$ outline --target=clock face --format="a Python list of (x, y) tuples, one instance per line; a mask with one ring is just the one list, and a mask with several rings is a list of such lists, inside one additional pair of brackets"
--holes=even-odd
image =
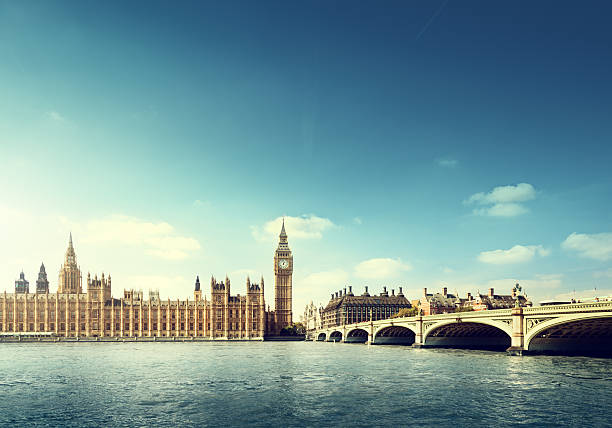
[(287, 259), (280, 259), (278, 263), (279, 268), (284, 269), (286, 269), (289, 265), (289, 263)]

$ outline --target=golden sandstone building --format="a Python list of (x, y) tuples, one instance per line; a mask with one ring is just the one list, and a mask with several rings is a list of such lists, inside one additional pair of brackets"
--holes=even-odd
[(219, 283), (213, 276), (210, 282), (210, 301), (202, 293), (199, 276), (196, 280), (193, 300), (161, 300), (158, 292), (149, 292), (149, 300), (144, 300), (142, 291), (124, 290), (123, 298), (113, 298), (111, 291), (111, 276), (93, 277), (87, 275), (86, 289), (83, 293), (81, 271), (77, 263), (71, 235), (63, 266), (60, 271), (57, 293), (50, 293), (44, 265), (41, 266), (35, 293), (29, 293), (29, 284), (22, 272), (15, 284), (15, 293), (10, 294), (5, 291), (0, 297), (0, 334), (4, 336), (21, 335), (31, 335), (73, 337), (184, 337), (224, 340), (228, 339), (261, 340), (266, 336), (278, 335), (281, 329), (292, 323), (292, 286), (293, 256), (289, 247), (283, 222), (278, 246), (274, 258), (275, 286), (275, 311), (266, 311), (264, 295), (264, 281), (262, 276), (259, 284), (246, 280), (245, 295), (231, 295), (229, 277)]

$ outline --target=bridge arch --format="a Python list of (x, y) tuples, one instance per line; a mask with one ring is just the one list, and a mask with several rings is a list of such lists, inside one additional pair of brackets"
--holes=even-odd
[[(612, 313), (608, 312), (599, 314), (585, 313), (572, 314), (538, 322), (524, 337), (524, 350), (535, 353), (545, 353), (579, 355), (612, 356)], [(527, 325), (535, 320), (526, 319)]]
[(510, 347), (512, 333), (510, 325), (502, 322), (496, 322), (493, 320), (488, 320), (456, 319), (437, 323), (424, 332), (423, 339), (424, 346), (431, 347), (440, 347), (474, 349), (505, 350)]
[(316, 340), (319, 341), (325, 341), (327, 337), (326, 333), (325, 332), (322, 332), (318, 333)]
[(348, 331), (345, 338), (345, 343), (366, 343), (368, 339), (368, 332), (363, 328), (355, 328)]
[(333, 342), (338, 342), (342, 340), (342, 332), (337, 330), (333, 331), (329, 334), (329, 336), (328, 341)]
[(399, 324), (394, 324), (390, 325), (383, 325), (376, 330), (373, 340), (373, 344), (387, 344), (410, 345), (414, 343), (416, 335), (414, 330), (406, 326)]

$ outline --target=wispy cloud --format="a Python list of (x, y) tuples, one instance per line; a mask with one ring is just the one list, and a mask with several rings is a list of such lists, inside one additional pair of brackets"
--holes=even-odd
[(578, 252), (579, 256), (602, 261), (612, 260), (612, 233), (583, 234), (574, 232), (566, 238), (564, 242), (561, 245), (564, 249)]
[(44, 113), (44, 117), (49, 120), (59, 123), (63, 123), (67, 122), (67, 119), (57, 111), (52, 110)]
[(262, 226), (251, 226), (251, 231), (254, 238), (259, 241), (268, 241), (277, 239), (281, 229), (282, 223), (284, 218), (286, 232), (291, 239), (321, 239), (324, 232), (336, 226), (330, 219), (319, 217), (313, 214), (294, 217), (290, 216), (283, 217), (279, 217), (267, 222)]
[(612, 289), (608, 288), (600, 289), (596, 289), (594, 288), (589, 290), (579, 290), (558, 294), (555, 296), (555, 300), (564, 300), (568, 301), (573, 298), (580, 299), (587, 299), (597, 297), (604, 297), (612, 295)]
[(435, 161), (438, 166), (448, 168), (452, 168), (458, 165), (458, 161), (456, 159), (448, 158), (439, 158), (435, 160)]
[(176, 260), (187, 258), (191, 254), (201, 248), (199, 242), (194, 238), (179, 235), (170, 224), (163, 222), (156, 223), (123, 215), (113, 215), (103, 218), (91, 220), (83, 224), (77, 223), (70, 224), (71, 228), (81, 236), (82, 242), (98, 244), (110, 243), (129, 246), (139, 246), (143, 248), (144, 253), (163, 259)]
[(366, 260), (358, 264), (355, 268), (355, 275), (360, 278), (367, 279), (386, 279), (397, 278), (403, 273), (412, 269), (412, 267), (409, 263), (400, 261), (402, 259), (382, 258), (375, 258)]
[(612, 268), (609, 268), (609, 269), (602, 271), (597, 271), (593, 273), (593, 277), (596, 278), (612, 278)]
[(481, 192), (471, 195), (468, 199), (464, 200), (464, 205), (479, 205), (484, 207), (474, 209), (473, 213), (477, 215), (505, 217), (513, 217), (529, 212), (522, 203), (536, 198), (536, 192), (533, 186), (528, 183), (520, 183), (516, 185), (499, 186), (486, 193)]
[(245, 282), (248, 276), (252, 282), (259, 282), (260, 278), (262, 277), (262, 273), (252, 269), (241, 269), (230, 272), (228, 275), (233, 284), (235, 280), (238, 283)]
[(506, 264), (510, 264), (526, 262), (532, 260), (536, 255), (544, 257), (550, 255), (550, 250), (545, 249), (540, 245), (534, 245), (528, 246), (517, 245), (507, 250), (500, 249), (489, 251), (484, 251), (479, 254), (477, 258), (480, 262), (499, 265)]
[(196, 199), (193, 203), (192, 205), (197, 208), (209, 208), (211, 207), (211, 203), (209, 201), (205, 200), (203, 201), (199, 199)]
[(511, 278), (492, 280), (487, 282), (486, 286), (494, 288), (498, 294), (509, 294), (516, 283), (520, 284), (524, 292), (528, 295), (539, 299), (542, 298), (549, 298), (552, 291), (562, 286), (563, 274), (554, 273), (556, 274), (537, 274), (532, 277), (519, 279), (515, 278)]
[(161, 299), (168, 298), (172, 299), (177, 298), (185, 299), (184, 290), (191, 290), (195, 281), (195, 274), (193, 278), (186, 278), (182, 276), (146, 275), (129, 275), (125, 276), (119, 275), (113, 275), (113, 289), (119, 289), (123, 288), (128, 289), (141, 289), (146, 293), (150, 290), (159, 290)]
[(354, 217), (353, 219), (353, 223), (357, 225), (359, 225), (363, 224), (363, 222), (361, 218), (359, 217)]

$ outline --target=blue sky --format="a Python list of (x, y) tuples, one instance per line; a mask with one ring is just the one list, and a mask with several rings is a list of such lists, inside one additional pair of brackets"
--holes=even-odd
[(124, 288), (156, 288), (169, 297), (189, 297), (196, 273), (203, 277), (231, 275), (234, 293), (243, 293), (246, 274), (265, 277), (268, 302), (272, 302), (273, 276), (272, 258), (282, 215), (287, 217), (287, 230), (295, 258), (294, 312), (300, 313), (306, 301), (325, 302), (331, 292), (349, 284), (358, 290), (401, 286), (416, 298), (423, 287), (475, 292), (492, 286), (505, 293), (519, 280), (534, 299), (577, 293), (612, 294), (611, 157), (612, 66), (610, 16), (612, 8), (608, 2), (571, 3), (567, 2), (450, 2), (183, 2), (172, 7), (168, 2), (0, 2), (0, 158), (1, 280), (9, 291), (21, 268), (33, 283), (41, 260), (47, 264), (53, 291), (70, 230), (83, 271), (112, 272), (115, 296)]

